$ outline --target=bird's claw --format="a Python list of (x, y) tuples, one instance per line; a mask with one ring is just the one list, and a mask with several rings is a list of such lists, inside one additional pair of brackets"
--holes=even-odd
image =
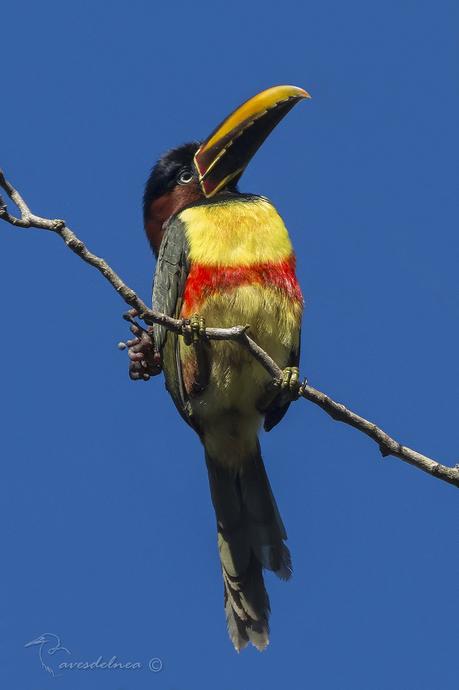
[(147, 381), (153, 376), (157, 375), (162, 371), (160, 353), (155, 349), (153, 339), (150, 332), (141, 327), (134, 319), (137, 314), (136, 310), (131, 310), (123, 317), (131, 323), (130, 330), (135, 337), (120, 345), (122, 350), (127, 346), (130, 361), (129, 366), (129, 375), (132, 380), (142, 380)]
[(185, 320), (182, 330), (185, 344), (190, 345), (195, 344), (206, 337), (206, 333), (205, 318), (197, 314), (196, 314)]
[(298, 399), (300, 392), (301, 386), (304, 385), (300, 382), (299, 375), (299, 369), (296, 367), (286, 367), (282, 372), (282, 377), (280, 383), (280, 388), (283, 394), (292, 400)]

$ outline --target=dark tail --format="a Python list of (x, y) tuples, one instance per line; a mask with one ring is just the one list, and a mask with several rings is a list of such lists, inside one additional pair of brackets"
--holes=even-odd
[(270, 603), (264, 584), (262, 569), (266, 568), (273, 571), (282, 579), (288, 579), (292, 573), (290, 553), (283, 541), (287, 536), (268, 479), (258, 445), (254, 456), (245, 461), (241, 469), (235, 470), (220, 465), (206, 453), (206, 457), (212, 500), (216, 512), (218, 532), (218, 544), (224, 580), (224, 602), (229, 635), (238, 652), (250, 642), (261, 652), (269, 642), (269, 623)]

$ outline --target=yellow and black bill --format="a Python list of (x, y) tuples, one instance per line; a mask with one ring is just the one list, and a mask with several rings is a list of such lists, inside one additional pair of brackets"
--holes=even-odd
[(251, 159), (270, 133), (299, 100), (311, 97), (306, 91), (298, 87), (285, 85), (273, 87), (261, 92), (241, 105), (226, 118), (201, 145), (193, 158), (198, 174), (200, 185), (206, 197), (211, 197), (230, 183), (235, 184)]

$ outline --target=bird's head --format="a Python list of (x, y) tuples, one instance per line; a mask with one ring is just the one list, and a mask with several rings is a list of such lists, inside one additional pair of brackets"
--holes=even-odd
[(153, 169), (147, 182), (144, 197), (144, 222), (147, 235), (154, 251), (158, 253), (166, 220), (190, 204), (227, 192), (236, 191), (236, 185), (250, 160), (270, 133), (296, 103), (305, 98), (310, 98), (309, 94), (301, 88), (290, 86), (276, 86), (261, 92), (238, 107), (202, 143), (194, 142), (183, 145), (164, 154)]
[(24, 646), (27, 647), (38, 645), (43, 645), (47, 643), (51, 643), (55, 644), (59, 638), (55, 635), (51, 633), (45, 633), (40, 635), (36, 638), (25, 644)]

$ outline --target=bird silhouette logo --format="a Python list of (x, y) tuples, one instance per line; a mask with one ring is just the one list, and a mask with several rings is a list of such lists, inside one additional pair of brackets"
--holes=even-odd
[(52, 676), (57, 676), (53, 667), (54, 655), (59, 652), (64, 652), (70, 655), (70, 650), (61, 644), (61, 641), (58, 635), (51, 633), (43, 633), (38, 637), (25, 644), (24, 647), (29, 647), (36, 646), (38, 649), (38, 655), (42, 668)]

